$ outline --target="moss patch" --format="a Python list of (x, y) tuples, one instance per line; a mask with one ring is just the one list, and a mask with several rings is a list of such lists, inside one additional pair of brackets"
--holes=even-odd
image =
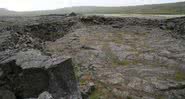
[(90, 99), (99, 99), (101, 97), (102, 93), (96, 90), (97, 91), (95, 91), (90, 95)]
[(114, 64), (121, 65), (122, 65), (122, 66), (131, 64), (131, 61), (125, 60), (123, 61), (118, 60), (114, 61)]
[(176, 71), (175, 78), (177, 81), (181, 81), (185, 80), (185, 73), (183, 72), (177, 72)]
[(98, 81), (96, 81), (96, 86), (95, 91), (91, 94), (89, 98), (92, 99), (121, 99), (116, 97), (115, 97), (109, 88), (108, 85), (105, 84)]

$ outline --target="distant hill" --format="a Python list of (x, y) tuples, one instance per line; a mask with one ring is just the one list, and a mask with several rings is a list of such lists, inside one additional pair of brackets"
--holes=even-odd
[(38, 15), (55, 14), (61, 14), (75, 12), (75, 13), (88, 14), (185, 14), (185, 2), (178, 2), (176, 3), (159, 4), (149, 5), (134, 6), (120, 7), (98, 7), (92, 6), (74, 7), (64, 8), (53, 10), (37, 11), (21, 12), (17, 12), (11, 11), (4, 9), (0, 9), (0, 15)]
[(13, 15), (18, 14), (16, 12), (12, 11), (10, 11), (4, 8), (0, 8), (0, 15)]
[(148, 5), (136, 6), (120, 7), (95, 7), (91, 6), (83, 7), (76, 7), (70, 8), (58, 9), (54, 11), (61, 12), (71, 12), (71, 11), (79, 13), (92, 14), (185, 14), (185, 2), (177, 2), (179, 3), (174, 3), (160, 4)]

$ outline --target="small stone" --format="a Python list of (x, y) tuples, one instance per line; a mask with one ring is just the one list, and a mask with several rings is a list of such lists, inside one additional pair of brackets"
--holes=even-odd
[(83, 95), (90, 95), (95, 89), (95, 84), (92, 82), (88, 83), (87, 85), (83, 86), (82, 85), (81, 91)]
[(41, 93), (38, 98), (39, 99), (54, 99), (50, 93), (46, 91), (42, 93)]
[(119, 24), (115, 25), (112, 25), (113, 28), (122, 28), (123, 26)]
[(118, 73), (114, 73), (116, 74), (112, 74), (108, 77), (110, 77), (108, 80), (109, 83), (115, 85), (116, 84), (120, 84), (124, 82), (124, 80), (122, 74)]
[(118, 97), (122, 97), (122, 99), (128, 99), (128, 98), (130, 95), (128, 91), (122, 91), (116, 88), (115, 87), (112, 91), (114, 95)]
[(89, 85), (90, 87), (94, 87), (96, 85), (92, 82), (90, 82)]
[(142, 79), (135, 77), (136, 78), (132, 78), (131, 81), (128, 85), (128, 87), (139, 90), (141, 90), (142, 85), (141, 87), (142, 83)]

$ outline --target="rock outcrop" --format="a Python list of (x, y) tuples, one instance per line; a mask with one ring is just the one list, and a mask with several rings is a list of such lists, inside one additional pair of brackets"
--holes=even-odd
[(175, 32), (177, 32), (172, 35), (179, 38), (181, 38), (185, 39), (185, 17), (179, 17), (181, 18), (176, 18), (168, 19), (164, 21), (164, 25), (163, 25), (165, 29), (171, 30)]

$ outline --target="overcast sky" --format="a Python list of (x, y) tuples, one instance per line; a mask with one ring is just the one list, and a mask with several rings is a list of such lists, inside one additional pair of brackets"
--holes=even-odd
[(40, 10), (44, 10), (60, 8), (75, 6), (127, 6), (134, 5), (151, 4), (161, 3), (174, 2), (185, 1), (185, 0), (0, 0), (0, 8), (6, 8), (10, 10), (19, 11), (27, 11)]

